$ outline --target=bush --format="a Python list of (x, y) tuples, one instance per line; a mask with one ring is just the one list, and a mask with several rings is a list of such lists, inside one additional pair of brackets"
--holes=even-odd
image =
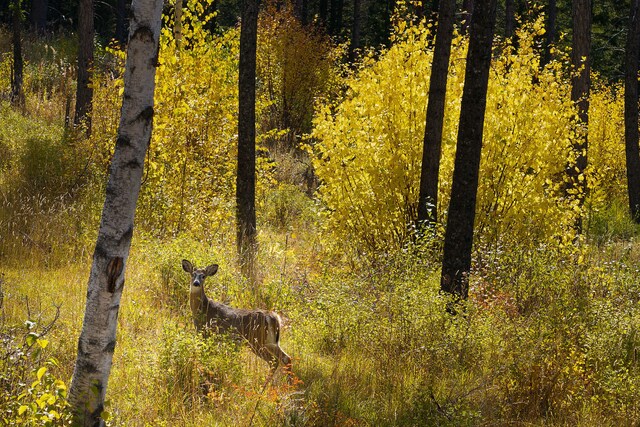
[[(429, 26), (401, 24), (395, 31), (396, 43), (377, 57), (368, 57), (355, 75), (347, 79), (345, 95), (338, 103), (325, 103), (318, 108), (312, 137), (318, 142), (311, 148), (314, 167), (320, 181), (319, 196), (326, 208), (329, 241), (355, 242), (360, 251), (377, 252), (400, 248), (407, 243), (416, 217), (422, 146), (432, 51)], [(503, 240), (541, 242), (557, 236), (570, 240), (576, 215), (584, 214), (574, 200), (565, 194), (566, 166), (572, 162), (571, 144), (576, 134), (573, 123), (574, 108), (570, 100), (570, 85), (561, 52), (556, 52), (558, 59), (541, 68), (535, 40), (544, 31), (541, 19), (523, 25), (519, 31), (517, 52), (507, 43), (502, 45), (493, 62), (489, 81), (476, 220), (476, 234), (481, 241), (497, 243)], [(594, 121), (590, 125), (590, 165), (585, 177), (589, 183), (589, 205), (598, 210), (623, 193), (622, 129), (621, 98), (616, 91), (596, 84), (591, 99)], [(457, 36), (453, 43), (448, 82), (443, 140), (438, 217), (445, 221), (451, 182), (467, 44), (466, 39)]]
[[(60, 126), (43, 121), (25, 117), (11, 109), (9, 105), (1, 104), (0, 112), (0, 150), (7, 154), (0, 164), (0, 256), (12, 255), (13, 260), (21, 257), (49, 261), (63, 259), (68, 250), (84, 250), (84, 236), (87, 226), (97, 223), (96, 210), (93, 204), (101, 191), (85, 191), (98, 187), (93, 180), (90, 157), (85, 156), (90, 151), (85, 141), (72, 141)], [(63, 228), (68, 232), (63, 235), (58, 232)]]
[(230, 337), (218, 334), (214, 335), (206, 340), (190, 328), (186, 329), (173, 323), (165, 323), (163, 331), (163, 346), (160, 352), (158, 372), (161, 377), (157, 379), (166, 387), (167, 410), (171, 411), (171, 405), (185, 405), (189, 408), (207, 403), (218, 405), (230, 405), (228, 389), (231, 389), (233, 384), (239, 384), (242, 373), (242, 365), (239, 360), (239, 347)]
[[(0, 389), (0, 425), (59, 426), (68, 425), (70, 418), (67, 409), (67, 388), (65, 382), (55, 376), (59, 366), (57, 360), (48, 354), (49, 341), (45, 337), (56, 321), (57, 316), (49, 325), (42, 325), (32, 321), (26, 321), (23, 327), (9, 327), (2, 323), (0, 330)], [(2, 284), (0, 279), (0, 295)]]

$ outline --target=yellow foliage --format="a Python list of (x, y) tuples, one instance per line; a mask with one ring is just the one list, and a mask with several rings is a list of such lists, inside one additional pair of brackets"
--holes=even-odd
[[(317, 140), (314, 165), (322, 184), (319, 195), (327, 207), (327, 225), (333, 236), (349, 236), (349, 241), (360, 242), (371, 250), (383, 250), (404, 244), (415, 218), (432, 51), (431, 34), (422, 24), (396, 28), (395, 45), (380, 54), (379, 59), (368, 58), (360, 71), (346, 82), (348, 90), (339, 105), (324, 105), (318, 110), (313, 135)], [(572, 121), (576, 113), (570, 99), (570, 87), (561, 58), (541, 69), (534, 41), (540, 30), (540, 21), (524, 25), (519, 31), (517, 54), (509, 44), (503, 45), (492, 65), (488, 90), (476, 222), (480, 237), (491, 242), (500, 239), (537, 240), (565, 233), (572, 227), (579, 210), (561, 191), (567, 164), (571, 162)], [(450, 189), (460, 104), (463, 85), (467, 40), (458, 36), (453, 43), (448, 82), (440, 180), (440, 218), (445, 214)]]
[[(338, 62), (344, 51), (342, 47), (335, 48), (326, 34), (312, 24), (303, 26), (292, 10), (291, 4), (284, 5), (272, 1), (268, 3), (259, 20), (257, 60), (257, 71), (261, 94), (268, 105), (262, 120), (262, 126), (266, 129), (286, 129), (295, 135), (309, 132), (311, 128), (315, 99), (335, 90), (338, 80), (339, 67)], [(275, 135), (269, 137), (273, 142), (276, 138), (283, 139), (284, 135)]]
[(590, 191), (590, 207), (597, 210), (609, 205), (616, 200), (623, 200), (627, 204), (624, 128), (624, 99), (622, 85), (606, 85), (602, 82), (594, 85), (590, 95), (589, 124), (588, 173), (588, 180)]
[[(203, 27), (211, 15), (206, 15), (204, 5), (210, 0), (187, 0), (183, 7), (181, 37), (180, 43), (176, 43), (173, 31), (174, 23), (171, 17), (165, 16), (166, 24), (162, 30), (156, 78), (154, 128), (148, 153), (138, 207), (140, 222), (143, 228), (159, 236), (189, 230), (206, 238), (227, 225), (233, 218), (235, 202), (235, 182), (237, 147), (237, 130), (239, 31), (233, 28), (220, 35), (212, 35)], [(115, 137), (119, 112), (112, 107), (120, 104), (123, 83), (121, 77), (103, 81), (97, 85), (95, 96), (94, 138), (98, 146), (102, 147), (100, 163), (106, 166)], [(264, 175), (269, 168), (259, 159), (259, 183), (269, 179)], [(123, 59), (124, 53), (114, 52)]]

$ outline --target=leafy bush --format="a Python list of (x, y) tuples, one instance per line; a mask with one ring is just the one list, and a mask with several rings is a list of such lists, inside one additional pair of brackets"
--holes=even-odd
[[(339, 104), (323, 104), (318, 111), (312, 136), (319, 142), (313, 147), (315, 169), (321, 183), (319, 196), (327, 208), (327, 225), (332, 239), (348, 236), (363, 249), (374, 252), (399, 247), (406, 243), (416, 216), (421, 153), (432, 51), (429, 28), (418, 25), (407, 25), (402, 21), (396, 29), (396, 43), (377, 58), (369, 57), (358, 72), (347, 80), (347, 93)], [(476, 221), (478, 239), (494, 243), (503, 240), (540, 242), (553, 236), (563, 235), (569, 239), (579, 206), (563, 192), (567, 164), (571, 163), (571, 143), (575, 136), (573, 121), (575, 113), (570, 98), (570, 87), (561, 52), (556, 53), (560, 58), (541, 69), (535, 41), (544, 30), (539, 19), (523, 25), (519, 31), (517, 52), (506, 42), (496, 54), (489, 81)], [(621, 157), (621, 98), (613, 96), (616, 92), (596, 85), (591, 101), (593, 116), (589, 138), (593, 153), (586, 176), (590, 186), (589, 205), (598, 208), (613, 197), (621, 197), (624, 167)], [(439, 218), (445, 217), (452, 175), (460, 100), (463, 86), (467, 40), (458, 36), (453, 42), (447, 92), (440, 185)]]
[(70, 420), (67, 408), (67, 388), (65, 382), (56, 377), (55, 373), (59, 366), (56, 359), (48, 355), (49, 341), (45, 337), (57, 318), (48, 325), (42, 326), (32, 321), (27, 321), (24, 328), (12, 328), (2, 324), (0, 331), (0, 391), (0, 424), (7, 425), (46, 426), (66, 426)]
[[(90, 166), (90, 160), (85, 155), (89, 150), (86, 141), (75, 142), (66, 135), (61, 126), (44, 121), (26, 117), (13, 110), (4, 102), (0, 107), (0, 148), (6, 155), (0, 163), (0, 242), (0, 254), (12, 254), (16, 260), (21, 254), (28, 258), (52, 260), (61, 259), (68, 249), (84, 247), (83, 235), (88, 224), (92, 224), (96, 217), (95, 211), (90, 211), (94, 206), (96, 192), (84, 190), (95, 188)], [(71, 233), (82, 242), (70, 242)], [(59, 229), (67, 229), (69, 234), (61, 235)]]
[(266, 100), (267, 106), (261, 120), (262, 126), (266, 131), (273, 129), (285, 130), (289, 133), (268, 136), (266, 142), (270, 149), (280, 146), (286, 150), (297, 149), (297, 143), (300, 136), (311, 131), (315, 102), (318, 97), (329, 97), (337, 90), (340, 80), (339, 73), (341, 68), (339, 62), (344, 53), (344, 47), (334, 47), (329, 37), (315, 23), (304, 26), (295, 16), (291, 2), (283, 5), (271, 0), (260, 17), (258, 34), (257, 71), (259, 82), (258, 94)]
[(158, 373), (162, 374), (159, 381), (167, 387), (166, 394), (169, 402), (176, 403), (183, 403), (189, 406), (198, 405), (207, 401), (216, 404), (229, 404), (226, 389), (231, 388), (232, 384), (238, 384), (242, 373), (242, 366), (239, 362), (238, 345), (228, 336), (217, 334), (208, 339), (204, 339), (190, 328), (188, 330), (173, 323), (165, 323), (163, 333), (163, 347), (160, 351), (159, 368)]

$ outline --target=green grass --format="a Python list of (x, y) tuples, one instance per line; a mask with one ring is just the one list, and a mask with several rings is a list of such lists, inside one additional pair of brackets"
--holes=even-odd
[[(507, 252), (493, 259), (492, 275), (474, 275), (472, 295), (464, 315), (453, 317), (444, 311), (447, 301), (438, 292), (438, 273), (407, 254), (357, 270), (306, 259), (303, 247), (290, 247), (286, 271), (283, 261), (265, 266), (262, 303), (251, 297), (233, 265), (233, 247), (214, 248), (185, 237), (167, 241), (136, 239), (131, 254), (119, 319), (118, 340), (108, 392), (110, 425), (143, 426), (248, 425), (251, 418), (253, 425), (371, 425), (379, 426), (511, 424), (554, 425), (635, 425), (640, 419), (637, 402), (640, 397), (640, 315), (636, 307), (638, 300), (637, 268), (640, 263), (640, 246), (631, 241), (572, 251), (559, 250)], [(281, 346), (294, 357), (295, 384), (289, 385), (282, 374), (262, 393), (268, 370), (266, 364), (244, 348), (238, 348), (217, 337), (205, 342), (196, 333), (188, 315), (188, 279), (179, 266), (183, 255), (202, 262), (219, 261), (222, 271), (206, 285), (211, 297), (225, 296), (233, 306), (275, 306), (285, 319)], [(71, 376), (90, 262), (88, 255), (57, 268), (27, 266), (4, 269), (3, 326), (20, 325), (29, 317), (47, 322), (60, 304), (60, 317), (48, 337), (47, 354), (60, 362), (51, 374), (67, 382)], [(262, 250), (278, 253), (268, 240), (277, 234), (263, 233)]]

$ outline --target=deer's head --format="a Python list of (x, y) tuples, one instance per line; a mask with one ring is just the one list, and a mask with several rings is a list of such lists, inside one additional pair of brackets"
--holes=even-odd
[(185, 271), (190, 274), (191, 278), (190, 283), (192, 292), (199, 292), (202, 288), (204, 284), (205, 278), (211, 276), (215, 275), (218, 269), (218, 265), (214, 264), (210, 265), (203, 269), (199, 269), (194, 267), (190, 261), (183, 259), (182, 262), (182, 266)]

